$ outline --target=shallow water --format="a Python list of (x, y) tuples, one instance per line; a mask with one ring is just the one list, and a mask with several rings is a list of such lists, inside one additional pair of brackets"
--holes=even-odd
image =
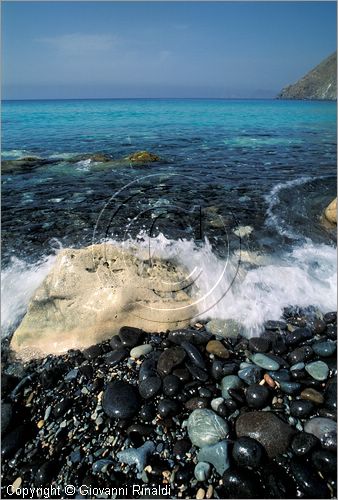
[[(154, 255), (177, 260), (191, 271), (199, 269), (198, 295), (204, 297), (212, 289), (203, 307), (209, 317), (234, 317), (243, 321), (249, 330), (257, 330), (265, 319), (278, 317), (286, 304), (317, 305), (324, 310), (335, 309), (336, 264), (335, 259), (335, 232), (326, 228), (320, 220), (320, 213), (336, 194), (336, 104), (327, 102), (192, 100), (72, 100), (68, 101), (20, 101), (4, 102), (2, 112), (2, 159), (17, 159), (29, 156), (52, 159), (53, 163), (24, 170), (18, 169), (2, 176), (3, 296), (3, 327), (10, 332), (24, 312), (30, 296), (48, 271), (58, 247), (80, 246), (108, 239), (149, 248)], [(96, 163), (89, 159), (73, 160), (80, 154), (106, 153), (117, 161), (138, 150), (149, 150), (160, 156), (162, 161), (148, 165), (130, 165), (126, 162)]]

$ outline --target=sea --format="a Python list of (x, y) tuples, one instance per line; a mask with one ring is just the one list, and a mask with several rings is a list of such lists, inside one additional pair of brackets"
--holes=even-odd
[[(106, 241), (146, 256), (149, 260), (164, 259), (182, 267), (191, 279), (191, 293), (196, 295), (201, 319), (233, 319), (242, 323), (248, 335), (258, 335), (266, 319), (280, 319), (286, 306), (313, 307), (325, 312), (336, 309), (336, 230), (323, 222), (322, 211), (336, 195), (336, 133), (336, 103), (314, 101), (172, 99), (104, 99), (100, 100), (62, 100), (6, 101), (2, 104), (2, 330), (5, 336), (12, 333), (25, 313), (30, 299), (51, 268), (59, 251), (67, 247), (77, 248)], [(157, 155), (159, 161), (139, 163), (127, 158), (137, 151), (147, 151)], [(19, 159), (32, 158), (26, 164)]]

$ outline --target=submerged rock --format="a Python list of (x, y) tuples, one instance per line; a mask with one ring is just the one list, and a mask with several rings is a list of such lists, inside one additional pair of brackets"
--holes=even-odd
[(193, 302), (185, 291), (177, 290), (173, 299), (172, 286), (166, 288), (165, 282), (181, 282), (184, 272), (166, 261), (159, 261), (150, 269), (146, 277), (140, 276), (139, 267), (147, 265), (143, 260), (110, 244), (100, 244), (81, 249), (65, 249), (60, 252), (51, 271), (36, 291), (28, 307), (28, 311), (13, 336), (11, 346), (19, 356), (28, 358), (41, 356), (52, 353), (60, 354), (71, 348), (85, 348), (117, 334), (122, 326), (126, 325), (152, 331), (163, 331), (187, 325), (189, 315), (193, 316), (195, 312)]
[(152, 153), (145, 151), (138, 151), (128, 156), (127, 159), (132, 162), (139, 163), (149, 163), (156, 162), (160, 161), (160, 157)]

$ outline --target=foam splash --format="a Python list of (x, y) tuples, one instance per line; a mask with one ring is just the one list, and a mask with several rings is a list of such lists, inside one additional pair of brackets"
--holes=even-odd
[[(198, 247), (193, 240), (169, 240), (162, 234), (150, 239), (142, 233), (134, 240), (130, 239), (123, 242), (109, 241), (129, 252), (133, 251), (140, 257), (146, 259), (163, 259), (174, 262), (185, 269), (186, 278), (192, 285), (192, 293), (199, 313), (197, 317), (203, 319), (234, 319), (244, 324), (247, 336), (259, 334), (265, 321), (280, 318), (284, 307), (292, 305), (303, 307), (314, 305), (324, 312), (336, 309), (336, 290), (337, 286), (336, 267), (336, 249), (325, 244), (302, 243), (286, 254), (268, 256), (249, 252), (232, 252), (226, 260), (216, 257), (208, 240)], [(28, 265), (24, 261), (14, 258), (2, 274), (2, 325), (4, 334), (11, 333), (24, 313), (31, 297), (51, 268), (55, 259), (55, 255), (51, 255), (33, 265)]]

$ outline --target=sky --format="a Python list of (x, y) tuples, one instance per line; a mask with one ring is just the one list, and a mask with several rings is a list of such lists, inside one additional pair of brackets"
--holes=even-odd
[(18, 2), (4, 1), (2, 7), (2, 99), (109, 98), (167, 98), (171, 97), (248, 98), (274, 97), (285, 85), (292, 83), (336, 50), (336, 2), (103, 2)]

